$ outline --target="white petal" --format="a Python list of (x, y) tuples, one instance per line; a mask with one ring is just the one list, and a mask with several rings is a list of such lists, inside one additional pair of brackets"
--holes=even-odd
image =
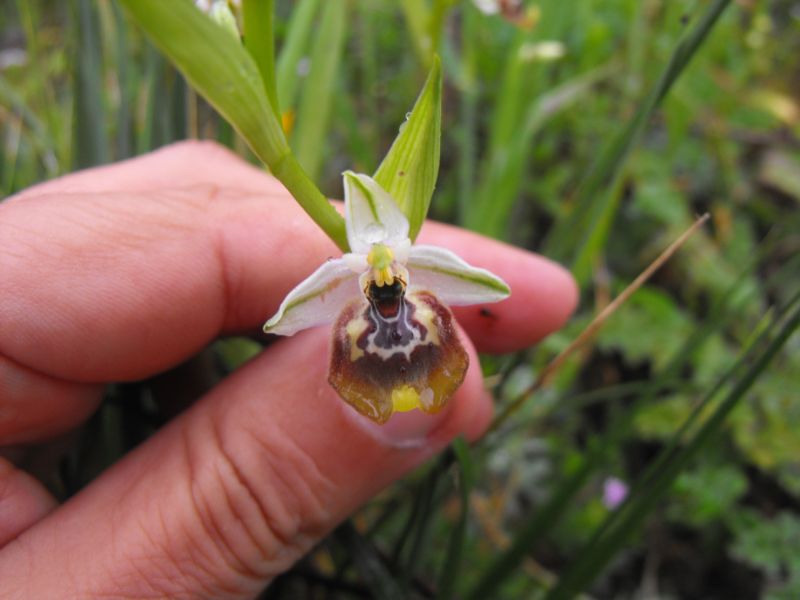
[(451, 251), (435, 246), (418, 245), (411, 248), (407, 266), (409, 271), (409, 288), (414, 289), (422, 289), (432, 292), (444, 303), (452, 305), (465, 305), (500, 301), (509, 296), (510, 290), (507, 284), (501, 279), (487, 270), (471, 266)]
[(363, 254), (367, 254), (374, 243), (384, 243), (389, 246), (394, 246), (408, 238), (409, 224), (407, 219), (388, 192), (369, 176), (346, 171), (343, 175), (344, 179), (345, 213), (347, 236), (352, 252)]
[(359, 291), (357, 278), (343, 259), (334, 259), (326, 262), (291, 291), (285, 298), (276, 314), (268, 320), (263, 329), (267, 333), (290, 336), (301, 330), (333, 321), (337, 317), (349, 300), (358, 297)]

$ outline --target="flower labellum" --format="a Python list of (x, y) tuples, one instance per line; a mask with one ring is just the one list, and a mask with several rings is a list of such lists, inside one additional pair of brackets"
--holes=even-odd
[(359, 412), (379, 423), (385, 423), (393, 413), (419, 409), (426, 413), (435, 413), (442, 409), (462, 382), (468, 366), (468, 357), (457, 336), (452, 316), (447, 306), (501, 301), (511, 293), (505, 282), (486, 270), (473, 267), (448, 250), (439, 247), (411, 244), (408, 221), (389, 193), (367, 175), (344, 172), (346, 230), (351, 252), (338, 259), (328, 260), (287, 295), (276, 314), (264, 325), (264, 332), (288, 336), (308, 327), (334, 322), (329, 381), (341, 397)]

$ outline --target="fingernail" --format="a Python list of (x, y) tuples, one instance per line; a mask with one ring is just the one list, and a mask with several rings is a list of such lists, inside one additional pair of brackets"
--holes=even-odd
[[(454, 398), (446, 407), (436, 414), (427, 414), (418, 410), (402, 413), (395, 413), (386, 424), (380, 427), (381, 432), (385, 440), (394, 447), (405, 448), (415, 448), (420, 447), (428, 443), (432, 433), (438, 429), (448, 420), (455, 409), (455, 405), (458, 399)], [(462, 401), (467, 399), (463, 397)]]
[(484, 392), (477, 394), (457, 394), (442, 411), (435, 414), (427, 414), (418, 410), (394, 414), (385, 425), (379, 425), (358, 414), (353, 415), (360, 420), (363, 428), (367, 429), (371, 435), (384, 445), (400, 449), (418, 449), (424, 447), (440, 447), (461, 433), (471, 440), (479, 438), (488, 426), (493, 411), (491, 394)]
[[(385, 446), (400, 449), (417, 449), (429, 445), (437, 430), (443, 427), (456, 409), (455, 405), (460, 400), (455, 396), (446, 407), (436, 414), (427, 414), (418, 410), (394, 413), (386, 423), (382, 425), (378, 424), (352, 410), (352, 418), (357, 420), (360, 428), (367, 431), (372, 437)], [(468, 401), (468, 398), (461, 398), (462, 401)]]

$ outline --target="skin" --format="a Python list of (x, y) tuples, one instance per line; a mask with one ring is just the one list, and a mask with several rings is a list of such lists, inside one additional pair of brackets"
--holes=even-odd
[[(0, 457), (0, 598), (103, 598), (107, 597), (250, 598), (377, 492), (445, 447), (458, 434), (477, 440), (490, 422), (491, 398), (483, 388), (476, 351), (508, 352), (527, 347), (562, 325), (576, 305), (576, 288), (566, 270), (541, 257), (446, 225), (427, 223), (418, 241), (448, 247), (476, 266), (492, 270), (512, 285), (512, 297), (499, 304), (454, 309), (471, 365), (464, 383), (445, 410), (432, 417), (417, 412), (395, 415), (385, 427), (375, 425), (341, 402), (327, 383), (327, 360), (308, 360), (328, 355), (329, 328), (317, 328), (277, 342), (200, 398), (155, 435), (60, 507), (38, 482)], [(97, 408), (105, 383), (146, 378), (184, 362), (221, 334), (256, 332), (287, 292), (327, 258), (340, 255), (277, 181), (214, 144), (187, 141), (127, 162), (80, 172), (35, 186), (0, 204), (0, 446), (5, 457), (78, 426)]]

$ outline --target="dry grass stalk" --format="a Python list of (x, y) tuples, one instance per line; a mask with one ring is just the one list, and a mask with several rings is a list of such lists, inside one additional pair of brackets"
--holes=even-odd
[(535, 382), (517, 396), (493, 422), (489, 432), (497, 430), (527, 399), (531, 394), (545, 386), (565, 361), (576, 351), (592, 339), (608, 319), (612, 315), (662, 266), (666, 263), (685, 242), (701, 227), (709, 220), (709, 214), (705, 213), (654, 260), (647, 268), (595, 317), (589, 325), (560, 353), (544, 368)]

